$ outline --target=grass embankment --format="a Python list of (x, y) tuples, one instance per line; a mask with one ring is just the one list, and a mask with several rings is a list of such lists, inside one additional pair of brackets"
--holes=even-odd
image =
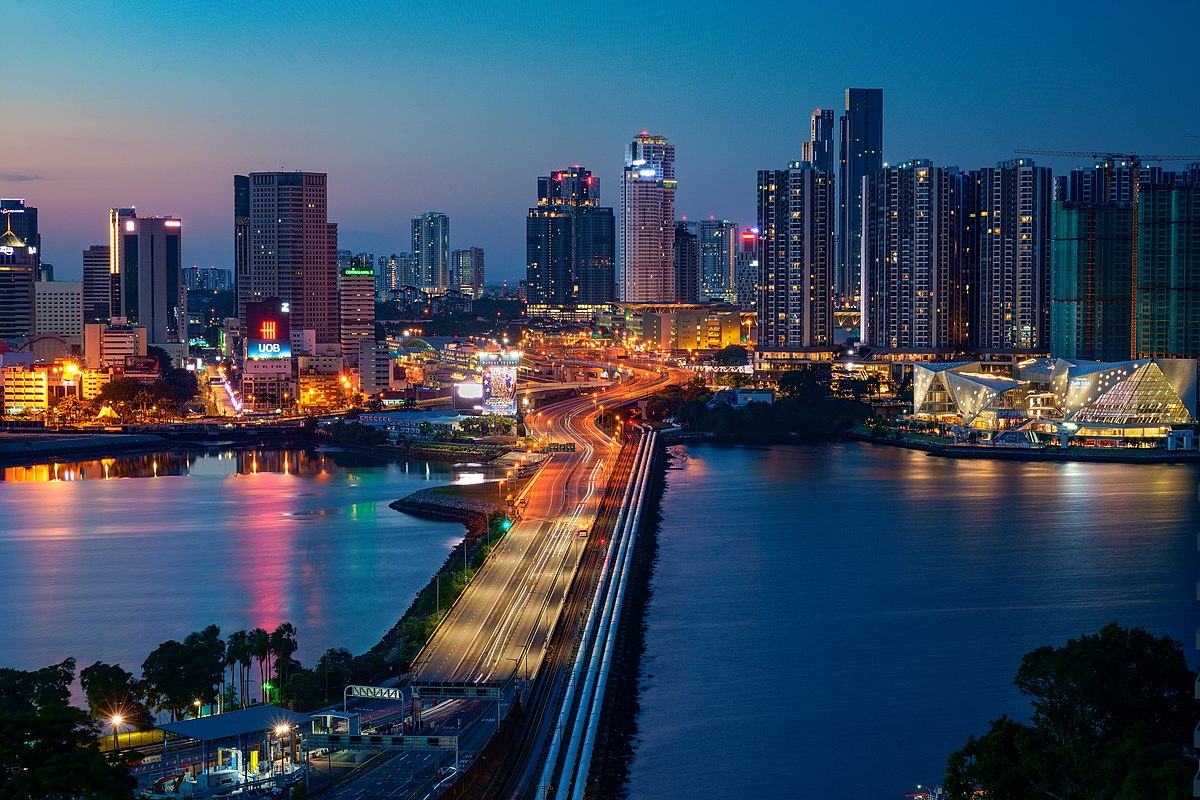
[(463, 483), (435, 487), (431, 491), (435, 493), (495, 504), (502, 507), (506, 496), (510, 494), (515, 498), (519, 497), (520, 493), (528, 484), (533, 475), (522, 478), (517, 478), (507, 481), (502, 492), (497, 481), (491, 481), (467, 484)]
[[(442, 619), (486, 560), (490, 552), (507, 533), (507, 518), (500, 512), (490, 515), (488, 535), (472, 540), (467, 538), (455, 548), (431, 581), (418, 593), (400, 625), (396, 656), (401, 663), (411, 665), (412, 660), (426, 643)], [(463, 548), (466, 548), (466, 564), (464, 569)]]

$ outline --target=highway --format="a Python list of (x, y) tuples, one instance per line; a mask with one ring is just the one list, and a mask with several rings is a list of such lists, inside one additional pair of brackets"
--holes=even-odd
[(576, 452), (555, 454), (525, 489), (526, 506), (523, 519), (515, 525), (456, 603), (415, 662), (415, 678), (420, 682), (508, 683), (515, 677), (525, 680), (535, 676), (549, 635), (557, 619), (563, 599), (583, 549), (579, 529), (590, 529), (617, 453), (616, 443), (596, 425), (597, 410), (644, 396), (669, 379), (654, 371), (635, 369), (632, 377), (593, 396), (563, 401), (527, 416), (526, 423), (532, 435), (554, 442), (575, 443)]

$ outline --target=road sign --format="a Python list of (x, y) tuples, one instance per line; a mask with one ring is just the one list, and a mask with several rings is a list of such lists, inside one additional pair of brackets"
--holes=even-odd
[(398, 688), (390, 687), (383, 687), (356, 685), (349, 685), (346, 690), (347, 694), (359, 697), (400, 701), (404, 699), (403, 690)]
[(543, 448), (543, 452), (547, 453), (570, 452), (576, 452), (576, 446), (575, 442), (559, 443), (550, 442)]
[(498, 699), (501, 695), (501, 687), (497, 684), (484, 684), (448, 682), (414, 682), (412, 686), (414, 696), (427, 699)]

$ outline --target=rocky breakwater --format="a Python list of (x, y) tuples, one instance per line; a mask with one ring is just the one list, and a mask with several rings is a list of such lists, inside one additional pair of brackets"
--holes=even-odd
[(488, 529), (490, 516), (502, 510), (497, 504), (440, 493), (432, 489), (423, 489), (390, 504), (393, 509), (426, 519), (457, 521), (463, 523), (467, 529), (467, 537), (472, 538), (482, 536)]

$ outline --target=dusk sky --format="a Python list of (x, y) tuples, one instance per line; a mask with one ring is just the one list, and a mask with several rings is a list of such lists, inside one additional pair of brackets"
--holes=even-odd
[[(330, 220), (339, 222), (341, 247), (381, 254), (409, 250), (410, 217), (432, 209), (451, 216), (451, 247), (485, 247), (489, 282), (524, 277), (525, 210), (535, 198), (537, 176), (568, 164), (581, 163), (599, 176), (603, 204), (618, 207), (622, 147), (644, 128), (676, 144), (679, 214), (754, 223), (755, 170), (780, 167), (799, 157), (813, 107), (841, 109), (847, 85), (884, 88), (884, 158), (893, 163), (920, 156), (969, 169), (1012, 157), (1013, 148), (1109, 149), (1171, 154), (1200, 152), (1200, 119), (1193, 52), (1175, 32), (1197, 29), (1200, 2), (947, 4), (903, 11), (897, 3), (454, 3), (228, 2), (221, 0), (113, 3), (10, 0), (4, 4), (6, 141), (0, 161), (0, 197), (22, 197), (39, 208), (44, 254), (60, 279), (79, 279), (82, 248), (103, 241), (107, 208), (132, 205), (144, 214), (174, 214), (184, 219), (184, 262), (232, 268), (232, 175), (256, 170), (297, 169), (328, 172)], [(1040, 159), (1059, 171), (1087, 159)]]

